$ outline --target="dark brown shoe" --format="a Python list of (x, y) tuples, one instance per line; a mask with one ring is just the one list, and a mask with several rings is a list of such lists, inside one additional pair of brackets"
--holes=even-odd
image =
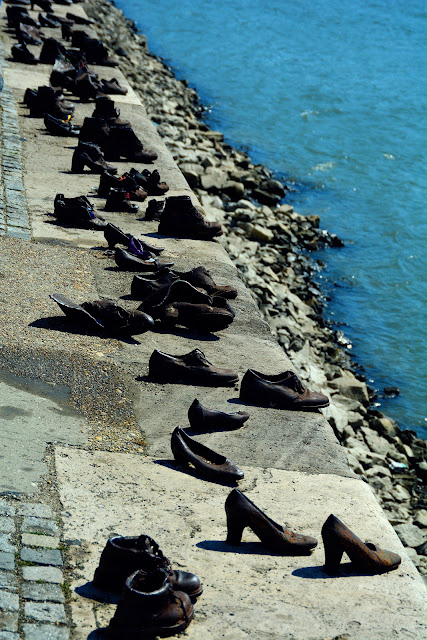
[(137, 571), (126, 579), (121, 599), (105, 633), (105, 637), (111, 640), (138, 640), (160, 636), (164, 637), (181, 633), (190, 623), (193, 617), (193, 607), (188, 595), (180, 591), (174, 591), (168, 580), (168, 573), (161, 568), (149, 573)]
[(208, 361), (201, 350), (195, 349), (187, 354), (180, 356), (174, 356), (155, 349), (152, 354), (149, 363), (149, 376), (152, 380), (165, 383), (179, 383), (195, 385), (219, 387), (224, 386), (234, 386), (238, 380), (238, 374), (231, 370), (217, 367)]
[(198, 399), (195, 399), (190, 407), (188, 411), (188, 418), (192, 430), (199, 432), (207, 432), (225, 430), (235, 430), (241, 428), (245, 422), (249, 419), (250, 415), (249, 413), (242, 411), (229, 414), (225, 412), (210, 410), (202, 406)]
[(173, 262), (160, 261), (158, 257), (147, 257), (147, 259), (142, 259), (132, 254), (128, 251), (117, 246), (115, 249), (115, 261), (118, 268), (124, 271), (139, 272), (152, 271), (156, 271), (164, 267), (173, 265)]
[(330, 574), (336, 574), (339, 570), (340, 562), (344, 552), (348, 555), (355, 570), (372, 574), (378, 574), (387, 572), (395, 569), (401, 564), (401, 557), (397, 554), (390, 551), (384, 550), (369, 542), (364, 543), (349, 529), (337, 518), (331, 514), (322, 527), (322, 535), (325, 553), (325, 571)]
[(171, 280), (167, 275), (161, 280), (156, 280), (146, 279), (142, 276), (135, 276), (131, 288), (131, 294), (135, 297), (139, 298), (144, 292), (143, 301), (139, 308), (150, 313), (153, 317), (158, 318), (164, 317), (165, 311), (168, 307), (178, 302), (187, 302), (195, 304), (212, 304), (212, 300), (205, 291), (197, 289), (187, 282), (179, 280)]
[(169, 582), (174, 589), (185, 592), (191, 597), (199, 597), (203, 590), (200, 580), (195, 574), (179, 570), (173, 570), (169, 560), (164, 555), (155, 541), (147, 535), (134, 536), (136, 537), (122, 536), (115, 536), (109, 539), (102, 552), (99, 564), (94, 574), (93, 583), (96, 588), (112, 592), (119, 592), (123, 589), (127, 577), (136, 570), (142, 570), (147, 573), (159, 568), (168, 572)]
[(204, 217), (192, 204), (190, 196), (171, 196), (166, 199), (163, 211), (161, 215), (158, 230), (159, 234), (168, 236), (204, 240), (211, 240), (223, 234), (221, 226), (218, 222), (209, 222)]
[[(212, 333), (226, 329), (234, 321), (234, 313), (231, 312), (224, 308), (216, 307), (211, 304), (198, 304), (180, 301), (171, 304), (167, 306), (159, 317), (162, 323), (173, 326), (178, 325), (203, 333)], [(190, 287), (189, 283), (185, 283)]]
[(303, 386), (301, 382), (295, 373), (291, 371), (286, 371), (276, 375), (271, 375), (263, 374), (252, 369), (248, 369), (242, 380), (240, 392), (240, 398), (247, 402), (258, 406), (271, 407), (282, 409), (302, 410), (323, 408), (329, 406), (329, 401), (328, 397), (322, 394), (311, 391)]
[(174, 270), (174, 272), (180, 279), (185, 280), (197, 287), (200, 287), (206, 290), (210, 295), (214, 296), (218, 295), (228, 299), (235, 299), (237, 296), (237, 290), (227, 285), (217, 285), (214, 281), (209, 271), (204, 266), (198, 266), (187, 272), (181, 272)]
[(244, 477), (244, 472), (230, 460), (224, 456), (215, 452), (192, 438), (179, 426), (173, 432), (171, 438), (171, 446), (172, 452), (177, 463), (183, 465), (192, 465), (200, 475), (216, 482), (236, 482)]
[(237, 489), (233, 489), (227, 498), (225, 504), (225, 508), (227, 519), (227, 543), (234, 545), (240, 544), (244, 528), (249, 527), (258, 537), (266, 547), (281, 555), (308, 555), (317, 544), (317, 540), (312, 537), (294, 533), (275, 522), (260, 510), (250, 499)]

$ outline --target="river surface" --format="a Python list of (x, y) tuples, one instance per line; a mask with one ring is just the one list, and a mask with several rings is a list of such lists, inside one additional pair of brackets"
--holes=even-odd
[(399, 386), (401, 395), (393, 399), (379, 399), (382, 409), (402, 426), (427, 437), (426, 386), (427, 360), (423, 335), (426, 325), (426, 221), (424, 213), (426, 196), (427, 106), (426, 4), (420, 0), (367, 0), (362, 3), (338, 0), (323, 0), (318, 2), (271, 0), (267, 3), (256, 0), (201, 1), (189, 0), (117, 0), (117, 4), (147, 36), (151, 52), (164, 58), (173, 67), (178, 77), (186, 78), (210, 108), (207, 118), (209, 125), (224, 132), (228, 142), (247, 150), (255, 161), (264, 163), (294, 185), (296, 190), (286, 198), (299, 213), (321, 215), (321, 226), (338, 234), (347, 243), (344, 249), (327, 250), (315, 255), (328, 263), (320, 278), (330, 299), (325, 313), (350, 339), (355, 360), (364, 366), (371, 385), (382, 393), (384, 386)]

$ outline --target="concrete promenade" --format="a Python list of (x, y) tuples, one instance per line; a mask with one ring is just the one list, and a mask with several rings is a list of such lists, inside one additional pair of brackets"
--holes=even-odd
[[(2, 425), (0, 463), (0, 640), (95, 640), (114, 613), (114, 604), (92, 600), (89, 583), (108, 536), (150, 534), (175, 566), (199, 574), (205, 590), (195, 605), (195, 618), (183, 636), (196, 640), (323, 640), (341, 637), (352, 640), (418, 640), (426, 636), (425, 586), (369, 488), (349, 470), (345, 454), (321, 413), (290, 412), (241, 405), (237, 389), (155, 384), (147, 380), (149, 354), (155, 349), (180, 355), (199, 347), (214, 364), (238, 370), (240, 379), (249, 367), (274, 374), (294, 367), (273, 338), (249, 291), (245, 288), (221, 244), (159, 237), (156, 223), (143, 222), (145, 202), (137, 214), (105, 213), (106, 220), (161, 247), (180, 271), (204, 264), (218, 283), (237, 286), (236, 319), (227, 330), (209, 338), (184, 330), (150, 332), (125, 342), (72, 331), (48, 293), (62, 293), (77, 302), (111, 296), (130, 308), (136, 304), (127, 299), (133, 274), (118, 271), (100, 232), (59, 227), (51, 215), (55, 194), (87, 195), (101, 212), (105, 201), (97, 196), (98, 176), (69, 172), (76, 139), (48, 136), (41, 119), (30, 118), (21, 102), (26, 88), (48, 84), (51, 65), (28, 66), (6, 60), (14, 40), (5, 29), (4, 4), (1, 8), (0, 64), (5, 86), (0, 94), (1, 119), (0, 256), (0, 418)], [(241, 547), (227, 547), (224, 503), (231, 487), (209, 483), (173, 464), (169, 436), (177, 424), (187, 427), (187, 409), (196, 396), (207, 407), (231, 412), (246, 408), (252, 416), (242, 430), (201, 435), (196, 439), (228, 456), (246, 472), (239, 486), (267, 515), (296, 531), (317, 537), (319, 544), (310, 557), (284, 557), (269, 554), (248, 529)], [(381, 576), (357, 575), (344, 566), (341, 578), (331, 578), (322, 571), (324, 553), (319, 530), (331, 512), (344, 521), (357, 535), (402, 555), (400, 569)], [(122, 118), (130, 121), (138, 136), (160, 155), (154, 166), (170, 187), (169, 195), (187, 194), (196, 199), (130, 86), (127, 96), (115, 96)], [(101, 78), (114, 78), (129, 86), (118, 69), (94, 67)], [(76, 102), (75, 123), (92, 114), (94, 104)], [(119, 174), (131, 168), (133, 163), (119, 162)], [(59, 37), (59, 29), (42, 29), (49, 36)], [(54, 4), (56, 14), (65, 15), (67, 8)], [(71, 10), (84, 16), (81, 4)]]

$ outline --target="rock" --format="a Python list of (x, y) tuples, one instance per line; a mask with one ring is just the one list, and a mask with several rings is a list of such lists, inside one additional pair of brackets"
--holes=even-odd
[(227, 173), (218, 168), (212, 167), (208, 167), (203, 175), (201, 175), (200, 180), (201, 186), (208, 191), (215, 190), (221, 190), (227, 181), (228, 177)]
[(221, 190), (233, 200), (237, 201), (241, 199), (245, 192), (244, 185), (240, 182), (229, 180), (225, 182)]
[(253, 239), (262, 242), (271, 242), (274, 238), (274, 233), (270, 230), (260, 225), (254, 224), (248, 235)]
[(398, 484), (393, 487), (392, 491), (392, 495), (394, 499), (398, 502), (403, 502), (410, 501), (411, 497), (409, 493), (405, 488)]
[(423, 576), (427, 575), (427, 557), (425, 556), (421, 556), (419, 559), (418, 565), (417, 567), (419, 571)]
[(361, 430), (363, 433), (366, 442), (370, 450), (383, 455), (387, 455), (390, 450), (390, 443), (386, 440), (378, 435), (375, 431), (367, 427), (362, 427)]
[(420, 557), (417, 553), (416, 550), (410, 547), (406, 547), (406, 552), (409, 557), (414, 563), (417, 567), (420, 561)]
[(344, 370), (341, 376), (330, 381), (329, 385), (333, 388), (338, 389), (341, 394), (348, 397), (359, 401), (365, 405), (369, 405), (369, 397), (366, 383), (359, 381), (350, 371)]
[(420, 509), (420, 510), (416, 512), (414, 519), (414, 523), (418, 526), (422, 528), (427, 528), (427, 510), (423, 509)]
[(387, 437), (391, 437), (395, 436), (397, 432), (395, 424), (389, 419), (384, 417), (380, 418), (375, 417), (369, 420), (370, 426), (378, 431), (382, 435)]
[(363, 426), (364, 422), (364, 419), (362, 415), (358, 413), (351, 411), (349, 411), (347, 415), (348, 422), (352, 427), (356, 429)]
[(252, 211), (256, 211), (257, 209), (256, 205), (250, 201), (245, 199), (241, 199), (237, 202), (237, 206), (241, 209), (248, 209)]
[(269, 179), (261, 184), (261, 188), (267, 191), (277, 195), (282, 199), (285, 195), (286, 191), (283, 185), (280, 181), (273, 179)]
[(389, 469), (385, 466), (373, 465), (373, 466), (369, 468), (365, 471), (365, 475), (369, 478), (378, 476), (379, 477), (385, 477), (383, 476), (391, 477), (391, 473)]
[(363, 475), (365, 473), (364, 472), (363, 468), (355, 455), (354, 456), (351, 452), (347, 452), (347, 459), (349, 464), (351, 468), (355, 473), (359, 475)]
[(283, 205), (278, 206), (276, 210), (278, 212), (286, 215), (294, 212), (294, 207), (288, 204), (281, 204)]
[[(274, 206), (280, 199), (280, 197), (272, 193), (271, 193), (259, 188), (253, 189), (253, 196), (256, 200), (262, 204), (265, 204), (270, 206)], [(245, 185), (246, 187), (246, 182)]]
[(407, 522), (395, 526), (395, 530), (403, 544), (407, 547), (418, 547), (426, 542), (426, 538), (422, 531), (411, 522)]
[(390, 503), (385, 510), (386, 515), (391, 524), (394, 526), (398, 524), (406, 522), (409, 517), (408, 511), (402, 504)]
[(398, 387), (394, 386), (389, 386), (391, 387), (384, 387), (384, 395), (391, 398), (397, 397), (398, 394), (399, 396), (400, 391)]

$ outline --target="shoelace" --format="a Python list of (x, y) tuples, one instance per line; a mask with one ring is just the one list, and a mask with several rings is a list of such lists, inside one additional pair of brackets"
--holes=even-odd
[(305, 387), (302, 384), (298, 377), (294, 373), (290, 372), (288, 377), (286, 379), (286, 383), (290, 388), (299, 393), (303, 393), (305, 391)]

